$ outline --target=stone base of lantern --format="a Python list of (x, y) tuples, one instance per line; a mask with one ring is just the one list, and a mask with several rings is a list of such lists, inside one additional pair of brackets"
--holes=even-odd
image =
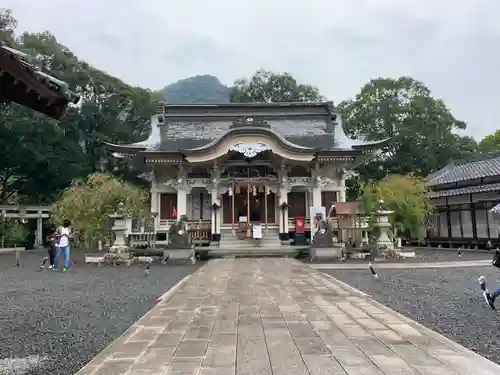
[(392, 241), (382, 241), (384, 242), (377, 241), (377, 245), (378, 253), (382, 255), (384, 255), (386, 254), (394, 251), (394, 247)]

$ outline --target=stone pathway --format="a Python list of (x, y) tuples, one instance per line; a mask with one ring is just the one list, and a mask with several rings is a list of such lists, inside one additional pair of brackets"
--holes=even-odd
[[(389, 262), (373, 263), (373, 266), (378, 269), (394, 269), (417, 268), (450, 268), (473, 267), (491, 266), (492, 260), (477, 260), (475, 261), (458, 261), (418, 263), (391, 263)], [(365, 269), (369, 266), (367, 262), (365, 263), (338, 263), (310, 264), (311, 267), (319, 270), (328, 269)]]
[(162, 301), (80, 371), (77, 375), (280, 375), (406, 375), (410, 374), (431, 375), (500, 375), (500, 367), (436, 333), (419, 325), (370, 299), (360, 292), (300, 262), (290, 259), (234, 259), (211, 261), (185, 280)]

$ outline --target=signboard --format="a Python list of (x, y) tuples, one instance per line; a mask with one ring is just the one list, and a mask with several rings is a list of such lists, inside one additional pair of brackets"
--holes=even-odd
[(261, 239), (262, 237), (262, 227), (259, 225), (253, 225), (252, 228), (252, 237), (255, 239)]
[(317, 228), (318, 218), (320, 214), (324, 217), (322, 218), (326, 218), (326, 208), (324, 207), (310, 207), (311, 228), (312, 233), (314, 228), (314, 230)]
[(305, 230), (305, 222), (304, 217), (296, 217), (295, 220), (295, 234), (304, 234)]
[(238, 219), (240, 223), (244, 222), (248, 222), (248, 217), (246, 216), (239, 216), (239, 219)]

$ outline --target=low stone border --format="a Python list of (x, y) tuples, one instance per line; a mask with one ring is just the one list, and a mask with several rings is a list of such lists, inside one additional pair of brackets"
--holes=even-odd
[[(14, 253), (18, 251), (26, 251), (26, 248), (24, 247), (12, 247), (10, 248), (0, 248), (0, 254), (3, 253)], [(31, 251), (35, 251), (37, 250), (33, 250)]]
[[(475, 261), (453, 261), (449, 262), (409, 263), (374, 263), (374, 267), (378, 269), (395, 269), (418, 268), (451, 268), (474, 267), (482, 267), (491, 266), (491, 260), (479, 260)], [(329, 264), (307, 264), (311, 267), (318, 270), (327, 269), (368, 269), (368, 263), (358, 264), (360, 263), (331, 263)]]
[[(422, 332), (441, 343), (452, 348), (465, 356), (471, 357), (480, 362), (487, 364), (491, 369), (492, 373), (496, 373), (498, 370), (498, 365), (484, 357), (470, 350), (440, 334), (413, 320), (375, 300), (365, 293), (343, 282), (328, 274), (324, 273), (323, 275), (331, 280), (345, 290), (364, 299), (370, 299), (370, 303), (385, 312), (394, 315), (412, 327)], [(425, 351), (425, 347), (415, 344), (418, 346)]]
[[(404, 246), (401, 248), (405, 249), (426, 250), (430, 251), (449, 252), (457, 252), (458, 248), (437, 247), (415, 246)], [(487, 250), (483, 249), (479, 249), (461, 248), (462, 253), (463, 252), (488, 253), (493, 254), (495, 251), (495, 249)]]
[(88, 264), (98, 264), (106, 262), (104, 256), (87, 256), (86, 254), (85, 259), (85, 263)]

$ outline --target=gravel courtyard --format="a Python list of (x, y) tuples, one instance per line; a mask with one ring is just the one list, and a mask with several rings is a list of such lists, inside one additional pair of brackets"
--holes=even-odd
[(15, 266), (15, 255), (0, 254), (0, 374), (18, 375), (31, 374), (72, 375), (152, 307), (156, 299), (183, 278), (197, 269), (201, 265), (171, 266), (153, 266), (149, 279), (144, 274), (144, 266), (124, 267), (97, 267), (93, 265), (84, 265), (82, 257), (75, 253), (76, 266), (68, 273), (52, 272), (48, 270), (37, 271), (45, 253), (22, 254), (20, 269)]
[[(479, 276), (483, 275), (487, 278), (489, 289), (500, 287), (500, 270), (490, 266), (486, 267), (423, 269), (382, 269), (378, 271), (381, 280), (376, 282), (368, 270), (326, 270), (325, 272), (372, 296), (376, 300), (438, 332), (495, 362), (500, 364), (500, 311), (493, 311), (485, 304), (482, 298), (477, 280)], [(497, 304), (500, 310), (500, 300)]]

